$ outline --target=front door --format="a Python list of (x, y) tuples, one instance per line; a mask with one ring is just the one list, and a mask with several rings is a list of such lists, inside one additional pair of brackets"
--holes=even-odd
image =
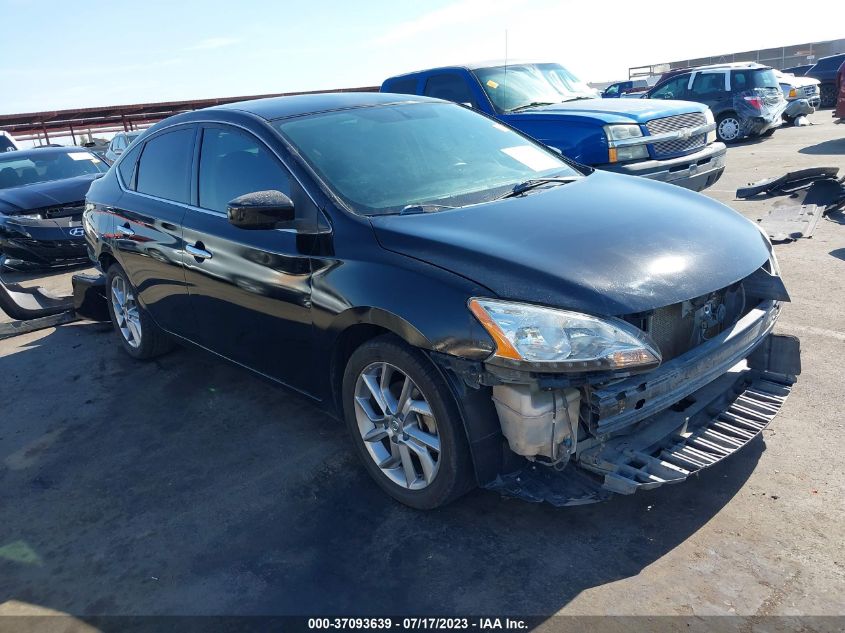
[(183, 238), (186, 244), (185, 269), (191, 303), (200, 327), (199, 342), (210, 350), (294, 387), (305, 388), (311, 381), (312, 334), (310, 305), (311, 283), (310, 240), (303, 240), (294, 229), (253, 230), (238, 228), (229, 223), (226, 214), (228, 202), (241, 195), (257, 191), (276, 190), (291, 196), (291, 175), (272, 151), (257, 137), (243, 129), (222, 125), (207, 125), (202, 130), (198, 173), (197, 208), (188, 211), (183, 222)]

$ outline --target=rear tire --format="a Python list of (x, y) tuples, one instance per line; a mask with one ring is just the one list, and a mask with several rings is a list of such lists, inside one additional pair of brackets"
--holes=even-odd
[(116, 263), (109, 267), (107, 274), (107, 300), (110, 317), (117, 337), (124, 350), (132, 357), (138, 359), (150, 359), (171, 351), (176, 344), (156, 325), (137, 300), (137, 292), (129, 280), (125, 272), (119, 264)]
[(728, 144), (737, 142), (742, 136), (740, 119), (735, 113), (729, 112), (719, 116), (716, 122), (716, 129), (718, 141)]
[(384, 335), (363, 343), (349, 358), (343, 377), (342, 396), (344, 418), (356, 449), (370, 475), (381, 488), (397, 501), (417, 509), (433, 509), (449, 503), (476, 486), (469, 449), (461, 416), (451, 391), (440, 373), (420, 351), (409, 346), (393, 335)]

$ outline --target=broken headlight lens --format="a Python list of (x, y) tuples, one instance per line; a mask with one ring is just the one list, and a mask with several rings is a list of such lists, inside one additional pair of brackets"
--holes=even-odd
[(496, 357), (521, 364), (525, 363), (548, 370), (573, 372), (652, 367), (660, 364), (661, 356), (656, 346), (644, 332), (621, 320), (612, 318), (600, 318), (580, 313), (533, 305), (485, 299), (471, 299), (469, 303), (470, 310), (497, 344)]

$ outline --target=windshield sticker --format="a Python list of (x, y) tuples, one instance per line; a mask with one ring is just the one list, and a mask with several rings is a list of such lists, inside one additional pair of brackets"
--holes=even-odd
[(99, 162), (99, 160), (93, 157), (89, 154), (84, 152), (71, 152), (67, 154), (72, 160), (79, 161), (84, 161)]
[(486, 85), (491, 88), (494, 89), (498, 88), (499, 84), (491, 79), (486, 82)]
[(561, 162), (553, 156), (535, 147), (529, 145), (504, 148), (501, 151), (534, 171), (538, 172), (561, 167)]

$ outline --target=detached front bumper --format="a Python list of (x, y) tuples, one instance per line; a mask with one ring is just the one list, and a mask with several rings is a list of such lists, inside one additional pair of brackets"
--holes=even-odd
[(667, 160), (649, 160), (626, 163), (598, 165), (600, 169), (624, 174), (644, 177), (681, 186), (698, 192), (713, 185), (721, 176), (724, 171), (727, 150), (725, 145), (720, 142), (714, 142), (695, 153)]

